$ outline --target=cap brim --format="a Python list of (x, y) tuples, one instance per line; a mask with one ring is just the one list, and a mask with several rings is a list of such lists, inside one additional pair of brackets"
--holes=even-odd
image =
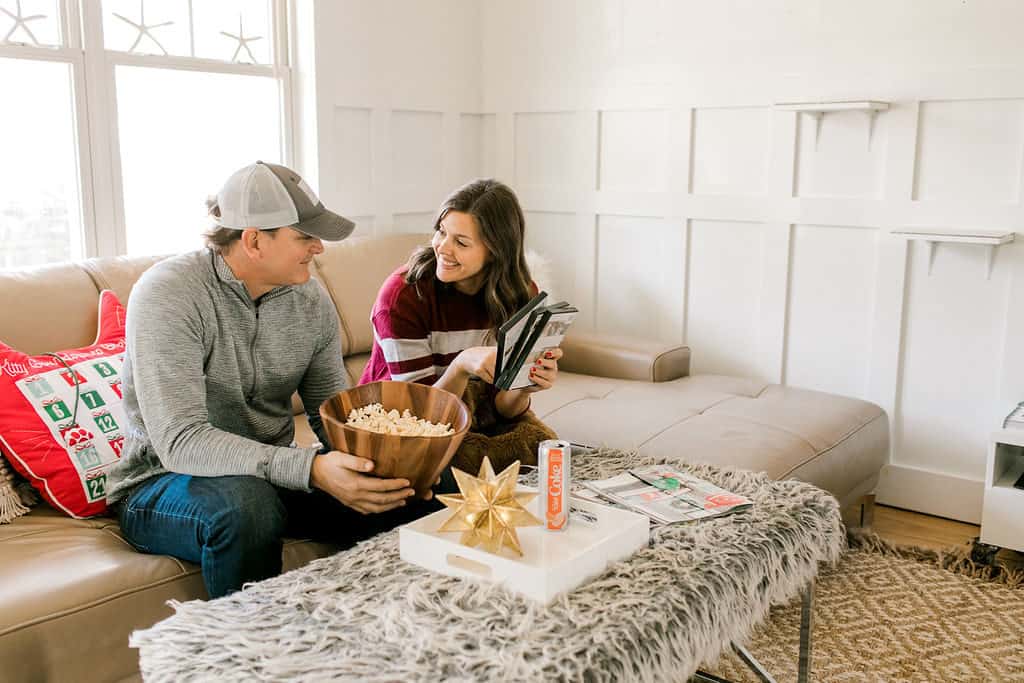
[(337, 241), (342, 240), (349, 236), (355, 228), (354, 222), (324, 208), (317, 216), (297, 223), (292, 228), (311, 236), (328, 241)]

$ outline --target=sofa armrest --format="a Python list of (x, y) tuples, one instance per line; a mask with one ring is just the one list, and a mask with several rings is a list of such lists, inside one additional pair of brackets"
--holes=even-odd
[(689, 347), (626, 337), (612, 336), (573, 330), (565, 337), (561, 345), (564, 354), (559, 363), (559, 369), (568, 372), (611, 378), (657, 382), (672, 380), (689, 375), (690, 351)]

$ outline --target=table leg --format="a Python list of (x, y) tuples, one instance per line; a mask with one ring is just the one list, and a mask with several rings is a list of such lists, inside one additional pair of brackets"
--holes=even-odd
[[(812, 660), (812, 638), (813, 622), (814, 580), (809, 585), (802, 594), (801, 616), (798, 663), (798, 683), (809, 683)], [(755, 657), (743, 646), (733, 643), (732, 648), (742, 661), (758, 676), (762, 683), (776, 683), (775, 679), (769, 674)], [(699, 670), (690, 677), (690, 681), (700, 683), (730, 683), (728, 680), (703, 671)]]
[(798, 678), (798, 683), (808, 683), (812, 662), (812, 637), (813, 623), (814, 579), (805, 590), (802, 597)]
[(862, 497), (860, 509), (860, 528), (868, 530), (872, 529), (873, 524), (876, 496), (873, 494), (866, 494)]
[(756, 658), (747, 650), (743, 646), (733, 643), (732, 647), (734, 651), (747, 666), (752, 671), (756, 674), (762, 683), (776, 683), (775, 679), (768, 673)]

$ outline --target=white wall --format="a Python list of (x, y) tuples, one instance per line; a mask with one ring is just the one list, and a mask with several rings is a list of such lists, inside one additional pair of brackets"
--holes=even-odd
[(478, 168), (494, 135), (492, 119), (475, 115), (481, 98), (479, 51), (479, 4), (473, 0), (299, 0), (296, 21), (301, 42), (303, 27), (314, 35), (316, 54), (299, 65), (300, 76), (315, 73), (315, 105), (315, 112), (316, 144), (300, 160), (304, 172), (317, 178), (322, 201), (357, 221), (357, 235), (398, 230), (429, 232), (435, 210), (450, 190), (479, 173)]
[[(528, 242), (560, 262), (558, 291), (585, 312), (580, 324), (601, 330), (637, 333), (692, 345), (694, 372), (735, 373), (866, 398), (884, 406), (893, 424), (893, 453), (879, 492), (882, 502), (977, 522), (987, 435), (1013, 402), (1024, 398), (1024, 355), (1015, 352), (1024, 330), (1024, 244), (1001, 246), (988, 273), (984, 246), (940, 244), (929, 272), (927, 247), (889, 234), (904, 227), (1021, 230), (1024, 150), (1024, 4), (1014, 0), (817, 0), (517, 0), (401, 2), (318, 2), (318, 93), (321, 112), (320, 169), (330, 181), (324, 195), (356, 215), (372, 217), (375, 229), (419, 229), (444, 194), (469, 176), (493, 173), (515, 186), (529, 216)], [(865, 99), (889, 101), (889, 111), (828, 113), (821, 119), (772, 108), (773, 103)]]

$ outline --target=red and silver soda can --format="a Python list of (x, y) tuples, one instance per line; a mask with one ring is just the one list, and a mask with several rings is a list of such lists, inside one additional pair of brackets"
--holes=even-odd
[(538, 468), (539, 494), (545, 519), (545, 528), (550, 531), (559, 531), (568, 527), (571, 466), (570, 462), (571, 448), (569, 442), (561, 440), (545, 440), (538, 445)]

